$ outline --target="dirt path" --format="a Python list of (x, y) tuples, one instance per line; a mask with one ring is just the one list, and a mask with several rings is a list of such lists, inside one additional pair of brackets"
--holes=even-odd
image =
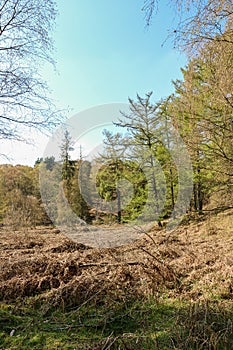
[(142, 236), (154, 225), (152, 224), (142, 226), (130, 225), (103, 226), (100, 227), (96, 226), (89, 226), (91, 225), (77, 227), (75, 228), (61, 227), (60, 230), (70, 239), (77, 243), (83, 244), (87, 246), (98, 248), (111, 248), (121, 246), (142, 238)]

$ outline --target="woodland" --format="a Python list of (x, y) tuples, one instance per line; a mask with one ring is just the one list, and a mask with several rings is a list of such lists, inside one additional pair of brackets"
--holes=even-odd
[[(171, 4), (180, 21), (169, 33), (175, 48), (187, 52), (188, 64), (181, 68), (182, 78), (173, 81), (174, 93), (155, 102), (153, 92), (147, 91), (142, 97), (138, 94), (129, 98), (129, 113), (122, 113), (115, 125), (120, 131), (103, 130), (103, 151), (92, 161), (86, 160), (80, 151), (79, 159), (72, 159), (71, 154), (74, 141), (66, 129), (61, 140), (59, 160), (52, 156), (35, 160), (34, 166), (0, 164), (0, 349), (7, 349), (156, 349), (233, 349), (233, 257), (233, 70), (233, 3), (229, 0), (173, 0)], [(49, 99), (47, 86), (38, 73), (38, 67), (45, 61), (53, 64), (51, 35), (56, 17), (56, 1), (46, 1), (42, 7), (39, 0), (0, 0), (0, 138), (25, 142), (22, 130), (33, 129), (48, 132), (64, 121), (62, 115)], [(56, 226), (73, 224), (65, 209), (67, 202), (81, 223), (101, 227), (121, 227), (135, 221), (143, 213), (145, 222), (154, 221), (153, 229), (138, 240), (122, 247), (94, 248), (69, 240)], [(146, 26), (152, 26), (161, 1), (145, 0), (142, 5)], [(192, 172), (188, 171), (181, 158), (183, 147), (187, 151)], [(170, 219), (181, 215), (180, 223), (171, 230), (166, 229)]]

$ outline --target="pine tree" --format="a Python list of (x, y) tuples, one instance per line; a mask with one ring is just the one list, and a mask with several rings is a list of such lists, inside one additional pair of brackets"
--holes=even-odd
[[(159, 216), (163, 205), (165, 180), (158, 163), (156, 160), (156, 155), (159, 145), (161, 145), (161, 126), (159, 112), (159, 104), (152, 104), (150, 100), (152, 95), (152, 92), (146, 94), (146, 98), (142, 98), (138, 94), (136, 102), (129, 98), (130, 109), (130, 113), (122, 113), (123, 118), (119, 118), (119, 121), (114, 125), (121, 127), (126, 128), (131, 142), (131, 158), (140, 163), (141, 167), (146, 174), (149, 187), (148, 200), (148, 209), (150, 208), (149, 216), (155, 217)], [(158, 222), (160, 226), (160, 221), (158, 218)]]

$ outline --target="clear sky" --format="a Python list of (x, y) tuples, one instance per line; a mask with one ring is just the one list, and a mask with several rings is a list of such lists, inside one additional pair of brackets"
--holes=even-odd
[[(128, 97), (134, 98), (138, 92), (141, 96), (150, 91), (154, 91), (154, 97), (155, 101), (170, 94), (173, 90), (171, 79), (181, 78), (180, 67), (184, 66), (186, 61), (185, 56), (174, 50), (172, 42), (168, 41), (162, 46), (167, 37), (169, 28), (171, 29), (175, 21), (174, 13), (166, 1), (160, 4), (159, 11), (152, 21), (152, 25), (146, 30), (144, 16), (141, 10), (144, 0), (132, 1), (120, 0), (116, 1), (106, 0), (65, 0), (58, 0), (59, 15), (57, 21), (56, 29), (53, 37), (56, 50), (55, 55), (57, 72), (51, 67), (47, 65), (43, 68), (42, 74), (52, 91), (52, 96), (56, 101), (58, 108), (69, 108), (68, 118), (81, 111), (97, 105), (116, 102), (123, 103), (127, 102)], [(3, 143), (3, 149), (0, 153), (5, 153), (13, 159), (12, 163), (17, 163), (33, 165), (37, 157), (41, 157), (47, 142), (45, 137), (35, 135), (35, 147), (15, 144), (16, 143)]]

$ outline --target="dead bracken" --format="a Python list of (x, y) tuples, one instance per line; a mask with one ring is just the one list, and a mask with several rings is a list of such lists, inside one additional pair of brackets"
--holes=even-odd
[(108, 249), (89, 248), (69, 240), (66, 236), (52, 229), (38, 228), (39, 229), (12, 232), (2, 228), (0, 232), (1, 241), (0, 246), (1, 251), (0, 266), (0, 297), (3, 302), (37, 295), (41, 300), (48, 301), (49, 306), (55, 306), (65, 302), (66, 306), (77, 305), (90, 298), (100, 300), (104, 295), (113, 298), (126, 298), (131, 295), (146, 296), (154, 295), (164, 289), (168, 290), (171, 297), (179, 297), (196, 300), (203, 299), (211, 294), (218, 295), (225, 299), (233, 299), (233, 210), (215, 216), (210, 216), (200, 223), (194, 222), (187, 226), (183, 225), (170, 232), (163, 230), (155, 230), (146, 235), (136, 242), (116, 248)]

